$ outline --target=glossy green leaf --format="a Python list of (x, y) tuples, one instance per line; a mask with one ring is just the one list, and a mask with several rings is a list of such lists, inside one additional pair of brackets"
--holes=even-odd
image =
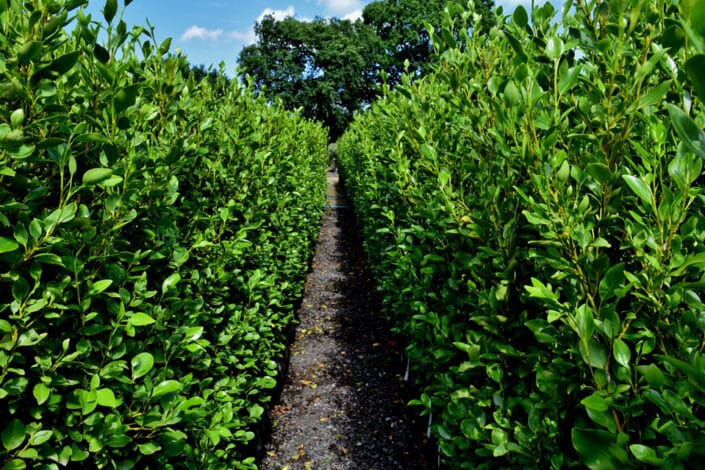
[(158, 50), (159, 54), (160, 55), (164, 55), (168, 53), (171, 46), (172, 38), (166, 38), (160, 45)]
[(667, 80), (660, 83), (652, 90), (642, 96), (639, 100), (638, 104), (637, 109), (640, 109), (644, 107), (656, 105), (662, 101), (666, 95), (671, 87), (672, 83), (672, 80)]
[(39, 446), (47, 442), (52, 438), (53, 434), (52, 430), (39, 430), (31, 436), (29, 441), (32, 446)]
[(551, 37), (547, 42), (545, 52), (547, 57), (551, 60), (556, 60), (560, 58), (564, 52), (565, 45), (560, 37)]
[(599, 285), (599, 292), (602, 303), (607, 301), (615, 296), (615, 291), (620, 288), (625, 281), (626, 278), (624, 273), (625, 267), (625, 263), (621, 262), (611, 267), (605, 274)]
[(96, 390), (96, 395), (97, 405), (106, 407), (113, 408), (118, 407), (119, 403), (114, 393), (111, 389), (104, 388)]
[(135, 380), (147, 374), (153, 367), (154, 363), (154, 359), (151, 353), (147, 352), (143, 352), (138, 354), (131, 360), (132, 374), (132, 379)]
[(176, 284), (180, 281), (181, 277), (179, 273), (173, 273), (164, 280), (162, 284), (162, 293), (165, 293), (170, 289), (174, 288)]
[(94, 46), (94, 52), (93, 50), (94, 55), (101, 63), (105, 64), (109, 62), (110, 60), (110, 55), (109, 51), (100, 45), (96, 43)]
[(95, 390), (84, 390), (80, 389), (75, 392), (78, 399), (79, 406), (81, 411), (83, 415), (87, 415), (93, 412), (98, 405), (97, 398), (97, 394)]
[(139, 444), (138, 447), (140, 453), (144, 455), (152, 455), (158, 452), (162, 449), (157, 443), (153, 442), (146, 442), (148, 443)]
[(42, 50), (42, 43), (38, 41), (28, 41), (19, 48), (17, 52), (18, 62), (22, 65), (26, 65), (33, 61), (37, 60), (41, 54)]
[(516, 24), (522, 28), (525, 28), (528, 24), (528, 14), (525, 8), (521, 4), (515, 8), (513, 15), (513, 20)]
[(612, 178), (612, 173), (607, 165), (603, 163), (590, 163), (585, 169), (588, 175), (592, 176), (597, 182), (601, 184), (608, 183)]
[(97, 281), (90, 287), (89, 291), (89, 295), (96, 295), (102, 293), (112, 285), (113, 281), (109, 279), (105, 279)]
[(560, 94), (566, 94), (577, 85), (582, 67), (581, 65), (576, 65), (568, 69), (567, 73), (566, 73), (560, 77), (558, 85), (558, 89)]
[(646, 379), (649, 384), (654, 387), (661, 387), (669, 385), (670, 381), (658, 367), (654, 363), (647, 366), (643, 365), (639, 365), (637, 369)]
[(672, 124), (678, 136), (687, 147), (691, 151), (695, 153), (702, 158), (705, 158), (705, 133), (695, 122), (691, 117), (686, 114), (679, 108), (673, 104), (667, 103), (666, 106), (670, 115)]
[(580, 401), (586, 407), (598, 411), (606, 411), (610, 409), (612, 401), (602, 397), (599, 393), (596, 392)]
[(135, 104), (138, 94), (140, 86), (139, 84), (134, 84), (123, 88), (118, 91), (115, 96), (113, 101), (114, 105), (115, 114), (119, 115), (125, 111), (129, 107)]
[(592, 337), (595, 329), (594, 318), (593, 312), (587, 305), (583, 304), (575, 311), (575, 319), (577, 327), (577, 332), (581, 340), (587, 340)]
[(21, 446), (25, 439), (26, 435), (26, 427), (22, 422), (15, 418), (14, 418), (6, 424), (2, 432), (1, 437), (3, 447), (8, 451), (14, 450)]
[(12, 252), (18, 249), (19, 248), (19, 244), (14, 241), (4, 237), (0, 237), (0, 253), (5, 253)]
[(685, 64), (685, 68), (686, 74), (695, 91), (696, 96), (698, 96), (701, 101), (705, 102), (705, 54), (697, 54), (692, 56), (691, 56)]
[(700, 175), (703, 167), (703, 160), (691, 152), (678, 151), (675, 157), (668, 166), (668, 173), (676, 183), (679, 189), (683, 190), (687, 187), (693, 184)]
[(24, 224), (20, 222), (15, 226), (14, 233), (14, 239), (25, 248), (29, 240), (29, 236)]
[(115, 17), (118, 7), (117, 0), (106, 0), (105, 6), (102, 11), (106, 22), (110, 24)]
[(18, 127), (24, 122), (25, 116), (24, 110), (20, 108), (12, 112), (10, 118), (11, 124), (13, 128), (17, 128)]
[(669, 52), (672, 54), (675, 54), (684, 46), (686, 37), (684, 32), (680, 25), (672, 25), (666, 29), (662, 38), (661, 44), (665, 47), (670, 48)]
[(514, 107), (522, 104), (522, 96), (521, 92), (517, 86), (513, 81), (509, 81), (506, 85), (504, 90), (504, 94), (506, 102), (509, 107)]
[(152, 394), (152, 398), (157, 398), (167, 394), (173, 393), (181, 390), (181, 385), (178, 381), (174, 380), (166, 380), (161, 382), (153, 389)]
[(604, 344), (594, 339), (590, 339), (586, 343), (582, 340), (579, 345), (579, 350), (583, 359), (583, 361), (591, 367), (599, 369), (604, 369), (607, 363), (608, 355), (608, 351)]
[(610, 451), (610, 447), (615, 444), (615, 436), (606, 431), (577, 428), (572, 429), (572, 439), (573, 445), (583, 459), (583, 463), (589, 468), (593, 470), (612, 470), (620, 466)]
[(651, 465), (662, 465), (664, 462), (664, 460), (658, 457), (655, 450), (653, 448), (640, 444), (633, 444), (629, 446), (629, 449), (636, 459), (641, 462)]
[(1, 468), (3, 470), (23, 470), (27, 468), (27, 464), (26, 464), (25, 460), (19, 459), (11, 459), (6, 462)]
[(690, 20), (690, 24), (694, 32), (699, 35), (701, 39), (705, 41), (705, 0), (694, 0), (689, 19)]
[(80, 51), (75, 51), (61, 56), (53, 60), (50, 64), (36, 72), (32, 77), (33, 81), (37, 81), (43, 78), (49, 78), (53, 76), (60, 76), (65, 74), (71, 70), (77, 63), (80, 56)]
[(631, 358), (631, 352), (628, 345), (621, 339), (618, 338), (613, 341), (613, 354), (616, 361), (620, 364), (625, 367), (629, 367)]
[(138, 312), (140, 313), (135, 313), (129, 316), (127, 321), (129, 325), (136, 326), (144, 326), (149, 325), (155, 323), (155, 320), (150, 316), (145, 313)]
[(633, 175), (622, 175), (622, 177), (634, 194), (638, 196), (640, 200), (650, 208), (654, 204), (654, 200), (652, 191), (648, 184), (641, 178), (637, 176)]
[(505, 36), (510, 45), (515, 52), (517, 61), (521, 63), (525, 63), (527, 61), (527, 57), (526, 53), (523, 48), (521, 43), (511, 34), (505, 31)]
[(38, 262), (44, 264), (63, 267), (63, 263), (61, 257), (55, 254), (51, 253), (42, 253), (35, 255), (33, 259)]
[(50, 395), (51, 391), (49, 387), (43, 383), (37, 383), (33, 388), (33, 395), (36, 400), (38, 405), (41, 405), (47, 401)]
[(112, 176), (113, 170), (108, 168), (95, 168), (87, 170), (83, 175), (82, 181), (84, 185), (88, 186), (97, 184), (106, 179)]

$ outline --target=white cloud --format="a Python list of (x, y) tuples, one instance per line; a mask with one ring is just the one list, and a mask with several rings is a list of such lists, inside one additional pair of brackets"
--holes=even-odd
[(275, 10), (270, 8), (266, 8), (259, 16), (257, 19), (257, 22), (261, 22), (264, 17), (268, 16), (272, 16), (276, 21), (280, 21), (287, 17), (295, 17), (295, 10), (292, 4), (287, 9), (283, 10)]
[(237, 41), (241, 41), (247, 44), (253, 44), (256, 40), (256, 36), (254, 30), (253, 28), (246, 32), (234, 31), (228, 34), (228, 37)]
[(324, 7), (335, 15), (347, 15), (351, 14), (357, 10), (362, 10), (362, 5), (360, 0), (318, 0), (318, 5), (324, 5)]
[(349, 13), (342, 18), (345, 20), (349, 20), (354, 22), (355, 21), (362, 18), (362, 13), (364, 12), (360, 9), (359, 9)]
[[(294, 6), (290, 5), (288, 8), (281, 10), (276, 10), (271, 8), (267, 8), (262, 11), (256, 20), (257, 23), (261, 22), (266, 16), (272, 16), (276, 21), (280, 21), (288, 17), (294, 17), (296, 14)], [(234, 40), (243, 42), (246, 44), (254, 44), (257, 38), (253, 27), (249, 30), (244, 32), (242, 31), (233, 31), (228, 34), (229, 38)], [(306, 19), (301, 19), (301, 21), (306, 21)]]
[(181, 36), (180, 38), (182, 41), (186, 41), (194, 39), (217, 41), (221, 37), (223, 33), (222, 29), (209, 30), (206, 28), (195, 25), (193, 25), (186, 30)]

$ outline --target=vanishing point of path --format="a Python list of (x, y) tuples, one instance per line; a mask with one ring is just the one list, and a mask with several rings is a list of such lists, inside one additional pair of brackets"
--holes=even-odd
[(403, 368), (400, 353), (379, 310), (372, 281), (365, 263), (366, 256), (356, 235), (353, 212), (348, 206), (336, 174), (329, 173), (327, 204), (332, 208), (326, 208), (311, 270), (307, 278), (294, 341), (290, 348), (289, 368), (280, 399), (271, 413), (273, 432), (259, 466), (263, 469), (311, 469), (320, 470), (347, 469), (353, 470), (420, 469), (436, 468), (429, 461), (423, 426), (413, 421), (414, 411), (404, 405), (410, 398), (405, 390), (411, 386), (402, 380)]

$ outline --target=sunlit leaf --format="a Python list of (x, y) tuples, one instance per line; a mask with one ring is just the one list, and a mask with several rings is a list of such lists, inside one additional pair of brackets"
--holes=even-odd
[(631, 452), (636, 458), (638, 461), (652, 465), (660, 465), (664, 463), (664, 460), (658, 457), (655, 450), (650, 447), (640, 444), (633, 444), (629, 446)]
[(155, 320), (150, 316), (145, 313), (134, 313), (127, 320), (129, 325), (136, 326), (144, 326), (149, 325), (155, 323)]
[(97, 184), (102, 181), (110, 177), (113, 173), (112, 169), (106, 168), (94, 168), (88, 170), (83, 174), (82, 181), (84, 185), (88, 186)]
[(650, 207), (654, 204), (653, 194), (650, 187), (648, 185), (643, 179), (637, 176), (633, 175), (622, 175), (622, 177), (625, 181), (629, 187), (639, 198), (645, 204)]
[(37, 383), (33, 388), (33, 395), (36, 400), (38, 405), (41, 405), (47, 401), (50, 395), (51, 390), (48, 386), (43, 383)]
[(151, 353), (147, 352), (143, 352), (136, 355), (131, 361), (132, 373), (133, 381), (147, 374), (153, 367), (154, 363), (154, 359)]
[(6, 253), (14, 251), (18, 249), (19, 248), (19, 244), (14, 241), (4, 237), (0, 237), (0, 253)]
[(631, 352), (627, 344), (621, 339), (618, 338), (614, 340), (613, 347), (613, 352), (614, 356), (618, 363), (625, 367), (629, 367), (630, 359), (631, 361)]
[(152, 398), (157, 398), (161, 396), (181, 390), (181, 385), (178, 381), (174, 380), (167, 380), (161, 382), (156, 386), (154, 388), (152, 394)]
[(181, 277), (179, 273), (173, 273), (164, 280), (162, 284), (162, 292), (165, 293), (170, 289), (174, 288), (175, 285), (180, 281)]

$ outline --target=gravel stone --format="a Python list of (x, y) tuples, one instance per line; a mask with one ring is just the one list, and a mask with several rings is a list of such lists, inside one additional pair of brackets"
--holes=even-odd
[[(349, 208), (330, 208), (325, 211), (311, 271), (308, 275), (293, 342), (290, 347), (287, 375), (278, 401), (269, 414), (272, 432), (264, 448), (259, 465), (261, 469), (436, 469), (435, 459), (425, 435), (425, 419), (416, 416), (418, 410), (407, 407), (412, 385), (403, 380), (404, 366), (398, 341), (394, 340), (382, 315), (371, 276), (365, 263), (366, 257), (356, 234), (353, 210)], [(328, 206), (348, 206), (336, 172), (328, 172)]]

